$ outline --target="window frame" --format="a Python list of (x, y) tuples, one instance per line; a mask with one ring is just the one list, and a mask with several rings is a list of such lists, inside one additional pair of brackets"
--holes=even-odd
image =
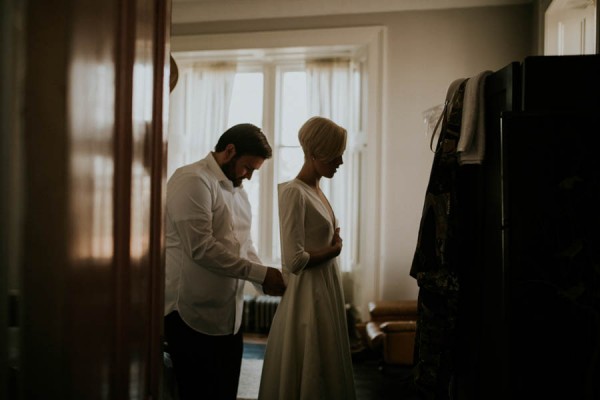
[[(364, 109), (363, 129), (364, 137), (360, 145), (364, 147), (365, 154), (360, 166), (362, 190), (360, 194), (361, 214), (360, 218), (359, 247), (360, 261), (353, 272), (354, 285), (352, 291), (355, 303), (361, 305), (360, 312), (363, 317), (369, 316), (366, 304), (371, 300), (380, 298), (383, 283), (381, 277), (384, 263), (381, 238), (385, 222), (382, 217), (385, 208), (383, 180), (383, 144), (389, 134), (385, 122), (387, 94), (387, 27), (379, 25), (372, 26), (247, 32), (234, 33), (175, 35), (171, 37), (171, 48), (173, 56), (177, 61), (192, 57), (199, 52), (216, 55), (225, 52), (235, 52), (235, 61), (252, 58), (266, 59), (272, 51), (294, 54), (310, 51), (323, 53), (324, 48), (349, 48), (366, 60), (364, 72), (368, 78), (363, 84), (362, 96)], [(273, 128), (265, 126), (266, 130)]]

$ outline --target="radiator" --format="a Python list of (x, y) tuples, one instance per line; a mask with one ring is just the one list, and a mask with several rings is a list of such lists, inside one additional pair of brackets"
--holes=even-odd
[(272, 321), (278, 306), (281, 300), (281, 296), (274, 296), (264, 295), (256, 296), (246, 295), (244, 298), (244, 309), (243, 322), (245, 331), (253, 333), (268, 333), (270, 329)]

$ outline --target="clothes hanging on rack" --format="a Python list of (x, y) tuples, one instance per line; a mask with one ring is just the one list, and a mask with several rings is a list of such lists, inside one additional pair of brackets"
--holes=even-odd
[(446, 105), (435, 149), (435, 155), (427, 191), (417, 246), (410, 273), (419, 285), (418, 310), (418, 318), (415, 345), (416, 366), (414, 380), (417, 387), (428, 399), (449, 399), (450, 383), (453, 375), (454, 349), (458, 303), (459, 281), (455, 270), (456, 264), (456, 236), (454, 231), (456, 214), (456, 174), (459, 167), (457, 148), (462, 120), (464, 92), (467, 83), (467, 79), (458, 79), (450, 85), (446, 98)]
[(485, 151), (485, 129), (484, 96), (485, 80), (492, 72), (484, 71), (472, 77), (457, 79), (450, 84), (447, 92), (444, 111), (441, 116), (439, 133), (434, 130), (431, 139), (430, 148), (436, 140), (435, 153), (424, 205), (417, 246), (410, 273), (417, 281), (419, 286), (418, 309), (419, 313), (416, 336), (416, 353), (415, 384), (430, 399), (449, 399), (456, 368), (455, 355), (457, 344), (457, 321), (459, 313), (459, 303), (461, 267), (470, 256), (467, 227), (471, 222), (464, 219), (464, 211), (474, 198), (479, 185), (475, 184), (473, 170), (465, 170), (464, 165), (475, 164), (475, 169), (483, 162)]
[(485, 82), (487, 77), (492, 74), (492, 71), (484, 71), (469, 79), (466, 84), (463, 102), (463, 110), (461, 124), (460, 138), (457, 145), (458, 161), (459, 165), (472, 164), (481, 164), (485, 155)]

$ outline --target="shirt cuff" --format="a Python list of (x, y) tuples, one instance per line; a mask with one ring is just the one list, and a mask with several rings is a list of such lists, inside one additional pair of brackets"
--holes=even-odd
[(263, 265), (255, 263), (251, 263), (251, 265), (249, 271), (247, 280), (248, 280), (254, 283), (262, 285), (265, 279), (267, 271), (267, 267)]

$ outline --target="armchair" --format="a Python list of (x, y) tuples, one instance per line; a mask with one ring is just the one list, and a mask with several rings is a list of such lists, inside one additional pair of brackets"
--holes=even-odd
[(414, 361), (414, 351), (417, 320), (417, 300), (405, 300), (403, 301), (377, 301), (369, 303), (370, 320), (366, 325), (367, 342), (369, 347), (376, 351), (381, 351), (384, 364), (401, 365), (413, 365)]

